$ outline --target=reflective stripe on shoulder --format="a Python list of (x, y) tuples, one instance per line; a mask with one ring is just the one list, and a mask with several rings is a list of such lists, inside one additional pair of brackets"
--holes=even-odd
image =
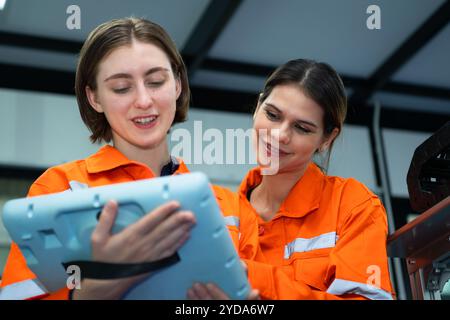
[(292, 254), (296, 252), (305, 252), (314, 250), (319, 249), (327, 248), (331, 248), (335, 246), (337, 237), (335, 232), (329, 232), (331, 233), (326, 233), (309, 239), (305, 238), (297, 238), (291, 242), (285, 245), (285, 249), (284, 258), (289, 259)]
[(240, 224), (240, 220), (239, 217), (235, 216), (225, 216), (224, 218), (226, 226), (235, 226), (239, 229)]
[(327, 293), (335, 295), (352, 294), (357, 294), (365, 297), (372, 300), (393, 300), (392, 294), (372, 285), (351, 281), (339, 279), (335, 279), (329, 287)]
[(6, 286), (0, 289), (0, 300), (22, 300), (40, 296), (47, 294), (47, 293), (43, 288), (37, 281), (33, 280), (24, 280), (26, 281), (17, 282)]

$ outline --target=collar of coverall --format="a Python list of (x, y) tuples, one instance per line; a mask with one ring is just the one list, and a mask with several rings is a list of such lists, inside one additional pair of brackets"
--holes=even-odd
[[(112, 146), (106, 145), (101, 148), (94, 154), (90, 156), (86, 159), (86, 166), (88, 173), (98, 173), (114, 169), (123, 166), (129, 165), (133, 165), (146, 166), (145, 164), (135, 161), (130, 160), (118, 150)], [(188, 173), (189, 171), (183, 161), (179, 158), (171, 157), (171, 162), (165, 166), (163, 168), (164, 175), (168, 175), (166, 171), (170, 168), (171, 174), (184, 173)]]
[[(296, 218), (302, 217), (314, 211), (319, 207), (325, 180), (324, 175), (317, 165), (311, 162), (308, 166), (304, 174), (294, 186), (287, 197), (280, 206), (279, 213), (284, 216)], [(240, 197), (246, 198), (249, 190), (254, 188), (261, 183), (262, 179), (261, 170), (260, 166), (248, 171), (247, 177), (242, 182), (239, 189)]]

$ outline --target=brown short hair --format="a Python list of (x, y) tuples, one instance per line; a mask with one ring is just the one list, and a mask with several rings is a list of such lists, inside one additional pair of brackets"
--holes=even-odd
[(173, 124), (182, 122), (186, 120), (190, 101), (190, 92), (186, 68), (181, 56), (174, 42), (163, 28), (157, 24), (144, 19), (129, 17), (131, 18), (115, 19), (102, 24), (97, 27), (90, 33), (81, 50), (76, 73), (75, 86), (75, 90), (80, 113), (83, 121), (91, 132), (90, 140), (94, 143), (103, 141), (108, 142), (112, 141), (112, 135), (111, 128), (104, 114), (96, 111), (92, 107), (89, 102), (86, 93), (86, 87), (88, 86), (93, 90), (97, 89), (96, 77), (100, 61), (114, 49), (131, 44), (134, 39), (138, 40), (145, 43), (150, 43), (158, 47), (166, 53), (170, 62), (175, 78), (179, 79), (181, 84), (181, 93), (176, 102), (176, 112)]

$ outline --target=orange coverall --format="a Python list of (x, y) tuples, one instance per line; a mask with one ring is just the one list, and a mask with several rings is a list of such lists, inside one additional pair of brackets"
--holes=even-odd
[(262, 299), (393, 299), (394, 295), (390, 281), (386, 248), (387, 222), (385, 210), (378, 197), (362, 184), (354, 179), (346, 179), (324, 175), (316, 165), (311, 162), (303, 176), (294, 186), (274, 217), (269, 221), (264, 221), (253, 208), (248, 199), (248, 193), (262, 181), (260, 169), (256, 168), (250, 171), (242, 182), (236, 198), (233, 203), (235, 209), (226, 211), (235, 213), (225, 218), (240, 255), (247, 264), (249, 280), (253, 287), (260, 290)]

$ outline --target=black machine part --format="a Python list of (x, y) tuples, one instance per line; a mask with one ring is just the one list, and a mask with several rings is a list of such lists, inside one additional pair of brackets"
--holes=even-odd
[(411, 207), (416, 211), (420, 213), (430, 208), (450, 195), (450, 120), (435, 133), (424, 142), (416, 148), (407, 175), (407, 183)]

